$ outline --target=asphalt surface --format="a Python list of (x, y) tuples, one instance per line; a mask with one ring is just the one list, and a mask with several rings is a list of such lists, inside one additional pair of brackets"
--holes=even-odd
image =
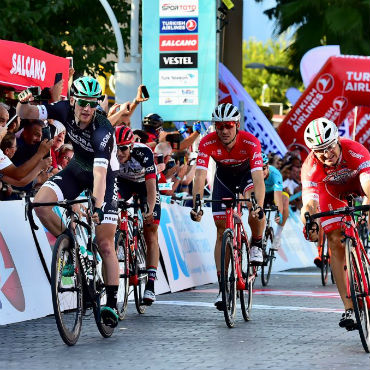
[(199, 287), (192, 290), (158, 296), (155, 304), (148, 308), (144, 315), (137, 315), (134, 304), (130, 303), (127, 316), (120, 324), (111, 338), (105, 339), (100, 336), (92, 316), (84, 319), (81, 337), (74, 347), (67, 347), (59, 336), (53, 316), (0, 327), (0, 369), (195, 369), (362, 369), (370, 369), (370, 356), (363, 350), (358, 331), (348, 332), (338, 326), (342, 311), (342, 305), (334, 285), (330, 283), (324, 288), (316, 269), (305, 269), (298, 271), (272, 275), (269, 287), (262, 289), (259, 277), (255, 285), (251, 322), (245, 322), (238, 309), (236, 326), (230, 330), (226, 325), (222, 314), (212, 306), (218, 292), (215, 284)]

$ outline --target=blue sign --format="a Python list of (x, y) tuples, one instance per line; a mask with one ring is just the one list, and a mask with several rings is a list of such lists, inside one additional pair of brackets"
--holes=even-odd
[(217, 0), (176, 0), (176, 4), (166, 0), (143, 0), (142, 5), (142, 82), (147, 88), (151, 98), (142, 105), (142, 113), (143, 117), (153, 112), (158, 114), (166, 121), (210, 121), (213, 109), (217, 105), (218, 83), (218, 75), (216, 45), (216, 22)]
[(198, 31), (198, 19), (199, 18), (196, 17), (192, 18), (160, 18), (160, 33), (197, 33)]

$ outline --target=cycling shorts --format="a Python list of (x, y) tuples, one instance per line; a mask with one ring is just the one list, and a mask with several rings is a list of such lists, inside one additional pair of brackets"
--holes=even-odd
[[(86, 171), (71, 162), (67, 167), (53, 176), (41, 186), (50, 188), (55, 192), (59, 201), (66, 199), (70, 200), (75, 199), (80, 195), (83, 190), (88, 189), (93, 190), (93, 184), (94, 180), (92, 171)], [(100, 223), (117, 224), (118, 218), (118, 210), (117, 205), (118, 195), (116, 181), (116, 177), (112, 172), (108, 171), (106, 179), (106, 188), (103, 206), (102, 207), (104, 214), (104, 220)]]
[[(224, 171), (224, 168), (217, 168), (214, 180), (212, 196), (212, 199), (216, 199), (216, 200), (229, 197), (234, 197), (236, 193), (236, 187), (239, 186), (239, 192), (243, 194), (249, 189), (253, 188), (253, 183), (250, 170), (248, 170), (242, 174), (240, 172), (232, 174), (231, 171)], [(214, 220), (226, 220), (225, 205), (221, 203), (217, 202), (218, 203), (212, 203), (212, 211)]]
[[(133, 195), (133, 194), (137, 194), (139, 197), (141, 205), (141, 210), (143, 213), (143, 206), (147, 201), (147, 194), (146, 185), (145, 181), (141, 182), (136, 182), (125, 179), (120, 179), (118, 176), (117, 181), (119, 195), (125, 200), (129, 200)], [(160, 223), (161, 209), (161, 204), (160, 197), (158, 189), (158, 185), (157, 184), (156, 200), (153, 212), (153, 216), (154, 220), (153, 223), (158, 225)]]

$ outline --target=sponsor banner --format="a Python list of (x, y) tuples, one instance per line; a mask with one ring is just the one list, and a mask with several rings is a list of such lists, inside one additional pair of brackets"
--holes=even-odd
[[(356, 129), (355, 136), (355, 140), (363, 144), (366, 148), (370, 148), (370, 106), (360, 106), (357, 108)], [(355, 115), (355, 108), (347, 116), (345, 122), (348, 123), (349, 138), (352, 139), (353, 135)]]
[(160, 68), (197, 68), (198, 64), (198, 54), (196, 53), (161, 53), (159, 56), (160, 60), (159, 61)]
[(309, 122), (320, 117), (325, 117), (338, 125), (345, 119), (347, 115), (355, 106), (368, 105), (370, 98), (370, 57), (354, 56), (348, 56), (342, 55), (330, 57), (323, 67), (317, 74), (278, 128), (278, 131), (282, 139), (288, 148), (293, 144), (305, 147), (303, 136), (304, 130)]
[(159, 0), (159, 14), (161, 17), (184, 16), (184, 15), (195, 16), (199, 15), (199, 7), (198, 0)]
[[(42, 88), (54, 86), (55, 73), (62, 73), (64, 81), (68, 81), (69, 61), (68, 59), (56, 56), (22, 43), (0, 40), (1, 59), (0, 70), (0, 85), (12, 86), (15, 90), (19, 91), (31, 86), (38, 86)], [(64, 83), (62, 95), (67, 96), (68, 83)]]
[(177, 88), (172, 89), (159, 89), (159, 105), (176, 105), (180, 104), (184, 105), (186, 104), (190, 105), (194, 105), (198, 104), (198, 88)]
[[(152, 112), (156, 112), (167, 121), (208, 121), (217, 102), (216, 18), (217, 0), (200, 1), (196, 0), (143, 0), (142, 5), (142, 51), (142, 82), (150, 89), (151, 97), (142, 107), (142, 113), (143, 117)], [(163, 90), (173, 89), (184, 89), (193, 88), (198, 90), (196, 94), (187, 95), (175, 91), (164, 95)]]
[(198, 35), (161, 35), (159, 39), (159, 51), (198, 51)]
[(219, 103), (231, 103), (239, 107), (242, 101), (244, 105), (244, 129), (258, 138), (261, 143), (262, 149), (265, 153), (272, 152), (279, 154), (282, 158), (287, 150), (284, 144), (271, 124), (255, 102), (240, 83), (224, 65), (220, 62), (219, 67)]
[(199, 18), (196, 17), (192, 18), (161, 18), (160, 21), (160, 28), (159, 32), (162, 33), (197, 33), (198, 31), (198, 19)]
[(176, 87), (181, 86), (185, 87), (189, 86), (198, 86), (198, 69), (188, 69), (184, 70), (178, 69), (173, 69), (169, 70), (165, 69), (160, 69), (158, 73), (159, 75), (159, 86), (162, 87), (171, 86)]

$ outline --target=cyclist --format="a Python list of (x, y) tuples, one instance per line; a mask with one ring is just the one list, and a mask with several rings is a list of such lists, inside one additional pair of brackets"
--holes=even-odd
[(143, 296), (143, 300), (146, 305), (151, 305), (155, 300), (154, 282), (156, 278), (156, 274), (159, 261), (158, 228), (160, 220), (161, 211), (160, 198), (158, 188), (156, 168), (154, 162), (154, 155), (150, 148), (146, 145), (141, 143), (133, 143), (134, 135), (131, 129), (126, 126), (118, 126), (115, 132), (118, 149), (117, 155), (120, 166), (118, 177), (117, 176), (119, 193), (123, 199), (128, 200), (135, 193), (139, 195), (142, 208), (144, 223), (143, 231), (145, 240), (147, 247), (147, 259), (146, 263), (148, 275), (148, 279)]
[[(198, 150), (197, 165), (193, 189), (193, 205), (197, 193), (202, 197), (207, 174), (208, 164), (211, 156), (216, 162), (217, 168), (214, 179), (212, 199), (234, 196), (238, 185), (241, 193), (248, 199), (254, 190), (258, 205), (257, 210), (251, 210), (251, 204), (247, 203), (250, 211), (248, 220), (252, 233), (251, 251), (250, 260), (252, 264), (259, 265), (263, 264), (262, 243), (262, 236), (265, 224), (263, 209), (265, 190), (262, 168), (261, 146), (259, 140), (250, 133), (243, 131), (239, 131), (240, 125), (240, 113), (237, 107), (229, 103), (217, 105), (212, 114), (212, 120), (215, 126), (215, 131), (205, 136), (200, 142)], [(215, 248), (215, 260), (218, 278), (220, 282), (222, 236), (225, 228), (226, 216), (222, 203), (212, 203), (212, 209), (217, 232)], [(199, 222), (204, 212), (192, 209), (190, 215), (193, 220)], [(222, 302), (220, 294), (215, 304), (218, 310), (222, 310)]]
[[(305, 212), (312, 214), (336, 209), (347, 205), (346, 196), (350, 194), (354, 194), (370, 196), (370, 152), (361, 144), (349, 139), (339, 138), (337, 126), (327, 118), (318, 118), (309, 123), (304, 132), (304, 139), (307, 146), (311, 151), (303, 164), (301, 176), (302, 182), (302, 194), (303, 206), (301, 210), (301, 217), (304, 224), (307, 223), (304, 216)], [(347, 297), (346, 287), (345, 262), (345, 249), (341, 241), (342, 237), (340, 225), (341, 217), (321, 217), (320, 223), (327, 236), (328, 244), (331, 251), (331, 266), (340, 296), (343, 302), (345, 311), (338, 325), (352, 331), (355, 327), (353, 316), (353, 307), (351, 299)], [(305, 237), (311, 241), (318, 241), (318, 223), (309, 223), (308, 228), (308, 235), (306, 235), (306, 228), (304, 228)]]
[(274, 221), (278, 224), (276, 230), (273, 243), (272, 248), (277, 251), (280, 247), (281, 243), (281, 234), (284, 226), (289, 214), (289, 198), (285, 192), (283, 192), (283, 179), (281, 173), (273, 165), (269, 165), (269, 160), (266, 154), (262, 153), (263, 168), (263, 172), (265, 184), (265, 189), (266, 189), (264, 205), (265, 207), (269, 205), (275, 204), (278, 208), (278, 213)]
[[(71, 88), (69, 100), (60, 101), (51, 105), (32, 105), (28, 102), (33, 99), (32, 95), (26, 90), (20, 94), (20, 102), (17, 106), (17, 113), (21, 118), (38, 119), (54, 119), (63, 123), (66, 128), (66, 132), (73, 144), (74, 156), (66, 168), (49, 179), (40, 189), (35, 198), (35, 202), (52, 202), (76, 198), (84, 189), (89, 188), (93, 190), (93, 195), (96, 199), (93, 218), (98, 224), (96, 228), (96, 238), (103, 261), (107, 299), (106, 307), (102, 307), (101, 315), (105, 324), (114, 327), (118, 322), (118, 317), (116, 309), (117, 293), (119, 281), (119, 266), (114, 247), (114, 238), (118, 218), (117, 211), (117, 205), (116, 172), (119, 168), (116, 153), (114, 130), (107, 118), (100, 114), (96, 114), (96, 108), (101, 97), (101, 87), (95, 78), (85, 76), (74, 81)], [(58, 216), (52, 211), (52, 207), (41, 207), (36, 209), (36, 213), (45, 227), (55, 236), (68, 232)]]

